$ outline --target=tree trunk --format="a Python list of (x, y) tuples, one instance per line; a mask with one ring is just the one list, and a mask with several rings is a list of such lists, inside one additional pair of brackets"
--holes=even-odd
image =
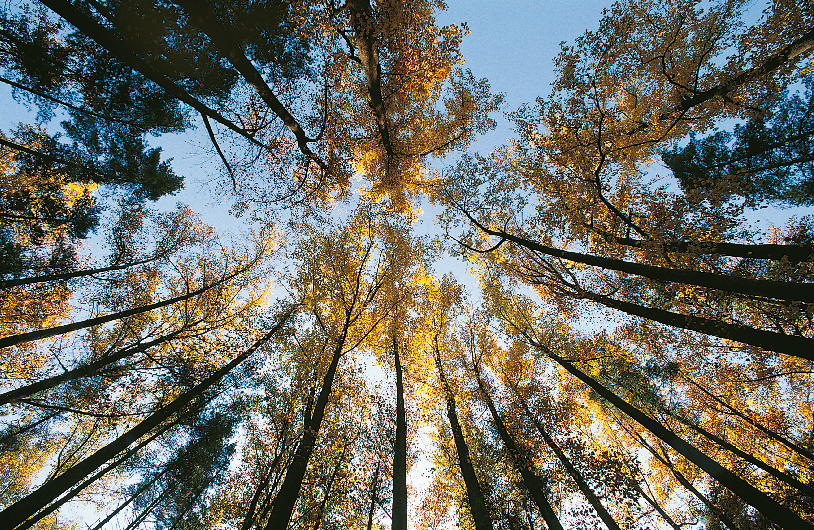
[[(533, 461), (520, 451), (512, 436), (511, 436), (497, 411), (491, 398), (487, 392), (481, 377), (480, 372), (473, 359), (473, 364), (479, 389), (493, 418), (493, 422), (513, 463), (519, 472), (533, 500), (550, 530), (564, 530), (553, 508), (546, 497), (545, 486), (542, 480), (540, 479)], [(612, 527), (612, 530), (619, 530), (618, 527)]]
[(47, 482), (25, 497), (0, 512), (0, 518), (12, 529), (40, 510), (81, 481), (85, 477), (126, 449), (133, 443), (157, 427), (174, 414), (180, 411), (218, 382), (249, 356), (258, 348), (270, 340), (287, 321), (294, 311), (289, 309), (273, 328), (243, 353), (191, 389), (185, 392), (113, 441), (53, 479)]
[(739, 324), (730, 324), (717, 320), (677, 313), (618, 300), (586, 291), (582, 294), (584, 298), (635, 316), (641, 317), (671, 326), (698, 332), (755, 346), (771, 351), (782, 353), (809, 360), (814, 360), (814, 339), (801, 336), (789, 335), (757, 329)]
[(591, 505), (609, 530), (621, 530), (616, 522), (607, 510), (579, 471), (574, 466), (553, 438), (548, 433), (537, 417), (530, 410), (527, 403), (519, 394), (517, 388), (513, 388), (527, 416), (532, 419), (538, 431), (542, 436), (546, 444), (555, 454)]
[(814, 246), (810, 245), (751, 244), (744, 244), (713, 242), (695, 242), (677, 241), (661, 243), (624, 237), (617, 237), (606, 233), (600, 232), (603, 236), (612, 238), (616, 243), (634, 248), (643, 249), (653, 248), (663, 253), (672, 252), (680, 253), (693, 252), (704, 254), (713, 254), (745, 258), (777, 260), (786, 259), (790, 262), (803, 262), (810, 261), (814, 255)]
[(437, 334), (435, 339), (435, 360), (441, 382), (443, 386), (447, 408), (447, 414), (450, 424), (457, 452), (459, 465), (464, 481), (467, 493), (467, 497), (476, 530), (493, 530), (493, 526), (489, 512), (486, 506), (485, 499), (470, 458), (469, 449), (467, 445), (457, 416), (455, 399), (444, 373), (441, 361)]
[(370, 0), (348, 0), (347, 5), (349, 9), (351, 22), (354, 30), (358, 58), (364, 71), (367, 85), (368, 101), (373, 112), (382, 144), (389, 159), (393, 159), (394, 155), (381, 88), (381, 70), (375, 40), (373, 15)]
[(759, 296), (767, 298), (793, 301), (814, 302), (814, 284), (751, 279), (728, 275), (683, 269), (673, 269), (568, 251), (542, 245), (533, 241), (521, 238), (500, 230), (492, 230), (479, 223), (467, 211), (462, 210), (472, 223), (487, 234), (516, 244), (535, 252), (576, 262), (611, 270), (633, 274), (659, 281), (664, 281), (704, 287), (736, 293)]
[(324, 377), (322, 386), (311, 416), (306, 423), (301, 441), (293, 460), (286, 473), (285, 478), (277, 495), (266, 526), (266, 530), (285, 530), (289, 525), (307, 467), (309, 461), (312, 455), (328, 401), (345, 340), (344, 336), (335, 349), (328, 369)]
[(185, 330), (181, 329), (159, 338), (136, 346), (121, 349), (96, 361), (78, 367), (58, 375), (0, 394), (0, 404), (10, 403), (34, 394), (54, 387), (64, 382), (93, 375), (101, 368), (120, 360), (145, 351), (150, 348), (176, 338)]
[(396, 409), (396, 426), (393, 462), (393, 490), (392, 513), (392, 530), (407, 530), (407, 493), (406, 480), (407, 468), (406, 457), (407, 453), (406, 428), (406, 416), (403, 390), (402, 369), (397, 340), (394, 334), (393, 339), (393, 348), (395, 360), (397, 400)]
[(231, 37), (228, 29), (218, 17), (213, 6), (208, 2), (203, 2), (199, 0), (175, 0), (188, 13), (190, 17), (225, 57), (229, 60), (232, 65), (255, 90), (274, 113), (282, 120), (285, 125), (294, 135), (301, 153), (318, 164), (321, 168), (326, 169), (327, 165), (308, 146), (310, 140), (301, 126), (274, 94), (258, 70), (246, 56), (236, 40)]
[(159, 302), (114, 313), (104, 316), (64, 325), (15, 335), (7, 336), (0, 339), (0, 348), (10, 347), (24, 343), (51, 337), (79, 330), (147, 312), (195, 297), (215, 287), (219, 286), (246, 271), (248, 267), (243, 267), (214, 283), (183, 295)]
[(805, 528), (814, 528), (812, 524), (802, 519), (799, 515), (782, 505), (700, 451), (661, 424), (620, 398), (595, 380), (578, 369), (572, 364), (541, 344), (533, 342), (533, 344), (570, 373), (594, 390), (604, 399), (633, 419), (683, 456), (696, 465), (744, 501), (758, 510), (768, 519), (773, 521), (781, 527), (790, 530)]
[[(380, 470), (381, 461), (377, 461), (376, 468), (371, 483), (371, 498), (370, 507), (368, 513), (368, 517), (367, 530), (372, 530), (373, 521), (378, 493), (378, 477)], [(390, 529), (395, 530), (395, 518), (392, 518), (394, 522)]]
[(80, 270), (67, 273), (47, 275), (9, 280), (0, 280), (0, 289), (5, 289), (13, 287), (55, 281), (63, 281), (75, 278), (88, 276), (108, 272), (121, 270), (151, 262), (159, 258), (161, 256), (154, 256), (149, 258), (122, 265), (114, 265), (91, 269)]
[(165, 474), (167, 470), (166, 466), (161, 472), (155, 475), (152, 479), (142, 486), (124, 502), (117, 507), (114, 511), (109, 514), (92, 528), (91, 530), (100, 530), (111, 520), (139, 496), (148, 489), (160, 478)]

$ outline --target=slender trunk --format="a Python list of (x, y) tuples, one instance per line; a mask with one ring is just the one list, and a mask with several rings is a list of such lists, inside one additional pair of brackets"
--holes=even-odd
[(0, 82), (7, 84), (15, 88), (29, 92), (39, 97), (50, 101), (74, 111), (78, 112), (110, 122), (120, 123), (145, 132), (147, 130), (132, 121), (117, 118), (100, 114), (59, 99), (39, 90), (16, 82), (7, 78), (0, 76)]
[(105, 267), (75, 271), (67, 273), (46, 275), (41, 276), (8, 280), (0, 280), (0, 289), (4, 289), (22, 285), (30, 285), (40, 283), (55, 281), (63, 281), (75, 278), (88, 276), (108, 272), (121, 270), (151, 262), (159, 258), (159, 256), (154, 256), (149, 258), (126, 264), (120, 265), (113, 265)]
[(119, 513), (124, 509), (139, 496), (148, 489), (160, 478), (165, 474), (168, 468), (164, 468), (161, 472), (155, 475), (152, 479), (142, 486), (124, 502), (117, 507), (114, 511), (109, 514), (92, 528), (91, 530), (99, 530), (103, 527)]
[(731, 443), (701, 427), (690, 420), (671, 414), (675, 418), (684, 425), (717, 444), (723, 448), (770, 475), (776, 479), (796, 489), (814, 500), (814, 489), (809, 485), (802, 482), (793, 476), (779, 470), (737, 447)]
[(95, 470), (126, 449), (132, 444), (188, 405), (211, 387), (217, 383), (243, 361), (253, 354), (255, 350), (270, 340), (288, 320), (294, 310), (288, 310), (273, 328), (243, 353), (191, 389), (184, 393), (108, 444), (43, 485), (25, 497), (0, 512), (0, 517), (10, 529), (20, 524), (74, 486)]
[[(378, 476), (380, 471), (380, 467), (381, 461), (377, 461), (376, 467), (371, 483), (371, 501), (368, 516), (367, 530), (372, 530), (373, 520), (375, 512), (375, 508), (377, 500), (378, 488)], [(395, 526), (392, 526), (392, 529), (395, 530)]]
[(397, 340), (394, 334), (393, 339), (393, 348), (395, 360), (397, 400), (396, 409), (396, 427), (393, 463), (393, 490), (392, 513), (392, 530), (407, 530), (407, 497), (406, 476), (407, 472), (406, 457), (407, 450), (406, 433), (406, 417), (403, 390), (402, 369)]
[(677, 241), (660, 243), (623, 237), (617, 237), (593, 228), (604, 236), (609, 237), (619, 244), (639, 249), (646, 249), (651, 248), (659, 250), (663, 253), (672, 252), (683, 253), (690, 252), (702, 254), (715, 254), (735, 257), (759, 259), (779, 260), (786, 259), (790, 262), (803, 262), (810, 261), (814, 255), (814, 246), (810, 245), (751, 244), (744, 244), (713, 242), (695, 242)]
[(708, 510), (719, 518), (726, 526), (735, 530), (740, 530), (738, 526), (719, 508), (690, 482), (670, 461), (666, 452), (662, 455), (640, 435), (637, 433), (631, 435), (638, 439), (640, 444), (646, 449), (663, 465), (669, 470), (676, 479), (684, 488), (695, 496), (700, 502), (706, 506)]
[(105, 316), (88, 319), (82, 321), (55, 327), (4, 337), (0, 341), (0, 348), (10, 347), (24, 343), (51, 337), (75, 331), (121, 319), (144, 313), (193, 298), (223, 284), (247, 270), (247, 268), (241, 268), (212, 284), (204, 286), (194, 291), (166, 300), (110, 314)]
[(266, 526), (266, 530), (285, 530), (289, 525), (307, 467), (309, 461), (312, 455), (328, 401), (345, 340), (344, 336), (334, 351), (330, 365), (324, 377), (320, 393), (314, 407), (311, 417), (305, 426), (302, 438), (292, 462), (288, 469), (284, 480), (277, 495)]
[(175, 338), (183, 332), (183, 328), (159, 338), (136, 346), (121, 349), (96, 361), (88, 363), (58, 375), (0, 394), (0, 404), (10, 403), (56, 386), (64, 382), (94, 375), (100, 368), (149, 349), (154, 346), (159, 345)]
[(767, 298), (793, 301), (814, 302), (814, 284), (751, 279), (728, 275), (683, 269), (673, 269), (574, 252), (546, 246), (508, 233), (501, 230), (492, 230), (477, 222), (467, 211), (463, 211), (470, 221), (485, 233), (519, 245), (534, 252), (606, 269), (638, 275), (659, 281), (665, 281), (710, 288), (736, 293), (759, 296)]
[(320, 505), (317, 520), (314, 526), (313, 530), (318, 530), (324, 516), (325, 507), (327, 504), (328, 498), (337, 474), (344, 460), (348, 445), (345, 445), (342, 452), (336, 462), (325, 488), (323, 498)]
[(681, 526), (677, 524), (667, 512), (661, 507), (657, 501), (645, 493), (638, 481), (634, 480), (633, 483), (633, 487), (646, 502), (651, 505), (667, 524), (671, 526), (675, 530), (682, 530)]
[(236, 40), (231, 37), (230, 31), (218, 17), (213, 6), (208, 2), (202, 2), (198, 0), (176, 0), (176, 3), (182, 7), (196, 24), (233, 66), (255, 90), (274, 113), (282, 120), (285, 125), (294, 135), (301, 153), (318, 164), (324, 170), (327, 166), (308, 146), (310, 140), (301, 126), (274, 94), (255, 66), (246, 56)]
[(168, 96), (175, 98), (191, 107), (201, 114), (214, 120), (258, 146), (268, 150), (268, 147), (258, 141), (253, 135), (224, 117), (219, 113), (205, 105), (168, 77), (157, 71), (154, 67), (133, 51), (132, 43), (123, 43), (115, 33), (101, 25), (95, 20), (75, 7), (67, 0), (43, 0), (42, 3), (48, 7), (100, 46), (115, 55), (118, 60), (152, 81), (162, 88)]
[(251, 501), (245, 517), (241, 526), (241, 530), (249, 530), (254, 522), (254, 516), (256, 509), (258, 503), (263, 491), (268, 487), (272, 474), (277, 465), (278, 465), (283, 453), (282, 447), (280, 451), (275, 457), (257, 488)]
[(698, 93), (687, 99), (683, 100), (677, 108), (678, 112), (684, 112), (717, 96), (724, 96), (742, 85), (756, 80), (786, 64), (794, 58), (814, 48), (814, 30), (813, 28), (795, 41), (782, 49), (760, 65), (745, 71), (736, 76), (729, 79), (718, 85)]
[(484, 496), (471, 461), (470, 454), (457, 416), (455, 399), (444, 373), (441, 361), (437, 334), (435, 339), (435, 360), (439, 375), (444, 391), (447, 408), (447, 413), (457, 452), (459, 465), (464, 481), (467, 493), (467, 497), (476, 530), (493, 530), (493, 526)]
[(552, 437), (548, 433), (535, 414), (532, 413), (526, 402), (520, 395), (517, 388), (513, 388), (527, 416), (531, 418), (548, 447), (552, 450), (563, 465), (568, 473), (576, 483), (578, 487), (602, 520), (609, 530), (620, 530), (619, 526), (607, 510), (583, 476), (575, 467)]
[(709, 396), (722, 406), (726, 407), (732, 414), (745, 421), (765, 434), (774, 440), (786, 446), (795, 452), (813, 461), (814, 461), (814, 453), (804, 448), (762, 425), (758, 423), (753, 419), (742, 413), (703, 387), (691, 378), (684, 378), (690, 383)]
[[(473, 361), (476, 378), (480, 391), (492, 416), (493, 422), (513, 463), (519, 472), (533, 500), (550, 530), (564, 530), (553, 508), (546, 497), (545, 485), (538, 475), (534, 462), (521, 451), (508, 431), (483, 383), (479, 369)], [(619, 530), (617, 526), (609, 527), (613, 530)]]
[(129, 523), (125, 530), (133, 530), (139, 526), (149, 515), (152, 511), (171, 491), (170, 487), (166, 487), (145, 509), (144, 508), (134, 520)]
[(622, 399), (595, 380), (578, 369), (571, 363), (536, 341), (533, 344), (570, 373), (594, 390), (604, 399), (648, 430), (688, 460), (700, 468), (747, 503), (759, 511), (768, 519), (775, 522), (779, 527), (789, 529), (814, 528), (812, 524), (802, 519), (799, 515), (782, 505), (735, 474), (719, 464), (671, 431)]
[(104, 476), (123, 462), (127, 460), (158, 437), (171, 428), (179, 424), (187, 416), (187, 412), (177, 417), (172, 421), (162, 427), (101, 469), (89, 477), (58, 500), (51, 504), (16, 528), (14, 530), (25, 530), (32, 527), (42, 519), (57, 510), (80, 493), (87, 487)]
[(660, 309), (643, 306), (629, 302), (619, 300), (585, 291), (582, 296), (587, 299), (632, 315), (638, 316), (678, 328), (690, 330), (755, 346), (771, 351), (782, 353), (809, 360), (814, 360), (814, 339), (793, 335), (789, 335), (757, 329), (739, 324), (730, 324), (717, 320), (701, 317), (676, 313)]

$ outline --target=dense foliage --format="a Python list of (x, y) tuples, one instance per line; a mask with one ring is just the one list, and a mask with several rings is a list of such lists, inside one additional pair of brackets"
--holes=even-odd
[[(814, 8), (809, 3), (773, 0), (763, 7), (739, 0), (620, 0), (602, 13), (598, 28), (561, 47), (552, 92), (510, 113), (517, 136), (489, 155), (465, 152), (476, 137), (492, 128), (503, 98), (465, 68), (460, 46), (468, 28), (435, 24), (441, 0), (40, 1), (6, 5), (0, 15), (0, 79), (31, 112), (32, 122), (0, 134), (0, 521), (7, 528), (305, 529), (420, 528), (506, 529), (621, 528), (789, 529), (814, 528), (814, 218), (805, 215), (763, 234), (745, 220), (765, 206), (814, 205), (812, 82)], [(209, 145), (222, 170), (212, 190), (246, 221), (246, 234), (228, 241), (185, 205), (164, 213), (149, 204), (184, 186), (161, 149), (159, 136), (193, 131)], [(468, 260), (480, 279), (480, 292), (467, 292), (459, 278), (435, 274), (434, 263), (451, 254)], [(433, 238), (416, 235), (418, 211), (429, 203), (442, 212)]]

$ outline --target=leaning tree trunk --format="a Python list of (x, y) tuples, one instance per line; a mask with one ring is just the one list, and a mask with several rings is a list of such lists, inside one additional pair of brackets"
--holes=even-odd
[(444, 391), (447, 408), (447, 413), (457, 452), (459, 465), (464, 481), (467, 493), (467, 497), (476, 530), (493, 530), (493, 526), (489, 512), (487, 508), (484, 496), (471, 461), (470, 454), (457, 416), (455, 399), (444, 373), (439, 352), (437, 334), (435, 339), (435, 360)]
[(19, 334), (4, 337), (0, 339), (0, 348), (3, 348), (59, 335), (122, 319), (151, 311), (193, 298), (225, 283), (246, 271), (249, 267), (242, 267), (213, 283), (202, 287), (194, 291), (159, 302), (126, 310), (65, 325)]
[(223, 378), (261, 346), (270, 340), (282, 327), (293, 313), (292, 309), (285, 313), (274, 327), (243, 353), (191, 389), (187, 391), (105, 446), (53, 479), (47, 482), (25, 497), (0, 512), (0, 517), (10, 529), (22, 524), (25, 520), (42, 509), (78, 483), (85, 477), (126, 449), (132, 444), (188, 405)]
[(519, 394), (516, 388), (514, 388), (515, 393), (528, 417), (530, 417), (547, 445), (555, 454), (591, 505), (609, 530), (621, 530), (616, 522), (607, 510), (583, 476), (575, 467), (552, 437), (548, 433), (537, 417), (530, 410), (527, 403)]
[(522, 238), (501, 230), (493, 230), (481, 224), (466, 211), (462, 210), (472, 223), (485, 233), (516, 244), (534, 252), (584, 264), (636, 275), (656, 280), (710, 288), (729, 292), (791, 301), (814, 302), (814, 284), (753, 279), (715, 273), (683, 269), (674, 269), (569, 251), (547, 246)]
[(306, 420), (301, 441), (277, 495), (266, 526), (266, 530), (284, 529), (288, 528), (301, 487), (308, 463), (313, 453), (316, 441), (322, 422), (345, 341), (344, 334), (335, 349), (328, 369), (324, 377), (321, 389), (310, 418)]
[(790, 530), (805, 528), (814, 528), (814, 525), (803, 519), (797, 514), (776, 501), (712, 459), (668, 429), (664, 425), (648, 416), (616, 395), (597, 381), (575, 367), (572, 363), (561, 357), (540, 343), (533, 341), (533, 345), (539, 349), (571, 374), (582, 381), (615, 407), (633, 419), (688, 460), (700, 468), (747, 503), (759, 511), (767, 518), (783, 528)]
[[(492, 400), (486, 390), (478, 368), (473, 364), (477, 381), (481, 393), (493, 418), (493, 422), (515, 466), (519, 472), (533, 500), (550, 530), (564, 530), (559, 520), (545, 493), (545, 485), (539, 476), (532, 460), (519, 450), (515, 441), (508, 431), (496, 409)], [(617, 526), (611, 530), (618, 530)]]

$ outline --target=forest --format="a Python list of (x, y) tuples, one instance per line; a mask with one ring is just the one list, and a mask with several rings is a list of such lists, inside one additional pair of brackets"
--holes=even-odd
[[(440, 0), (14, 0), (0, 7), (0, 82), (12, 95), (1, 105), (21, 107), (28, 120), (0, 133), (0, 527), (11, 529), (299, 530), (786, 529), (814, 528), (814, 216), (805, 214), (814, 204), (814, 3), (797, 0), (619, 0), (595, 15), (596, 24), (540, 63), (555, 79), (534, 101), (512, 109), (486, 79), (469, 70), (461, 49), (470, 28), (436, 22), (446, 5)], [(211, 190), (245, 228), (237, 236), (212, 227), (205, 208), (155, 206), (183, 189), (186, 177), (173, 166), (173, 138), (200, 138), (218, 168), (209, 177)], [(513, 136), (486, 154), (472, 144), (494, 129), (502, 112), (511, 123)], [(765, 211), (775, 212), (772, 225), (752, 222)], [(433, 211), (431, 233), (417, 227)], [(437, 264), (454, 259), (461, 267), (447, 270)]]

